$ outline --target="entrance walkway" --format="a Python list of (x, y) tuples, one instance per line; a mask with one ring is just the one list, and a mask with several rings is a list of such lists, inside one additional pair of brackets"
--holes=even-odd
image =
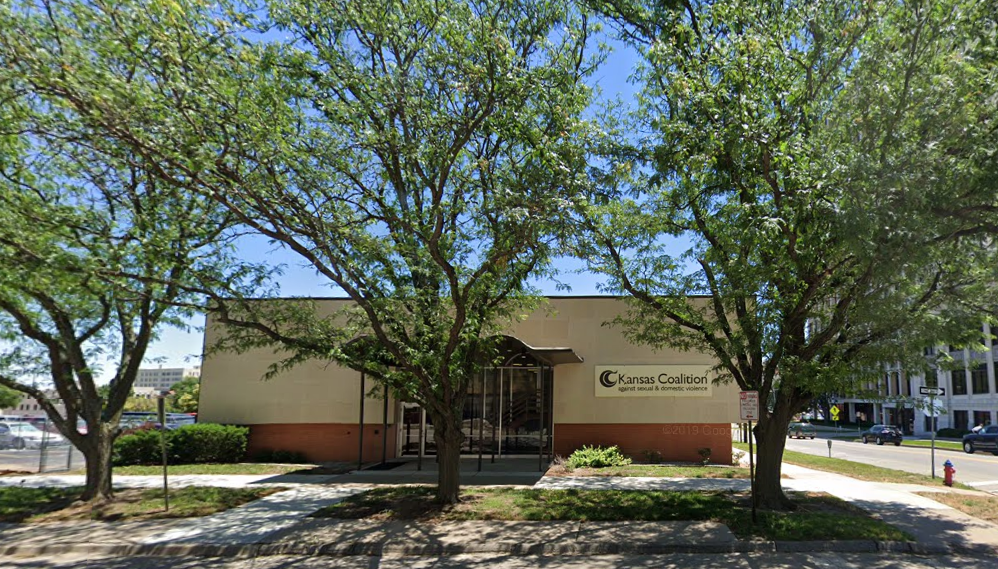
[[(790, 490), (827, 492), (873, 512), (914, 537), (913, 542), (838, 541), (816, 542), (773, 542), (736, 539), (725, 525), (706, 522), (516, 522), (490, 521), (438, 524), (307, 518), (312, 511), (366, 489), (372, 478), (393, 472), (385, 471), (313, 478), (313, 484), (299, 484), (285, 477), (189, 477), (184, 482), (211, 485), (278, 484), (292, 488), (226, 512), (195, 519), (127, 523), (89, 522), (50, 524), (0, 524), (0, 555), (36, 555), (74, 552), (98, 555), (169, 555), (248, 556), (293, 554), (316, 555), (433, 555), (466, 553), (587, 555), (613, 553), (711, 553), (737, 551), (773, 552), (876, 551), (941, 554), (959, 552), (998, 554), (998, 525), (979, 520), (915, 493), (951, 491), (945, 488), (868, 482), (784, 464), (784, 487)], [(668, 489), (683, 490), (748, 488), (748, 480), (548, 477), (535, 486), (546, 488), (601, 489)], [(481, 473), (469, 472), (462, 483), (485, 483), (538, 473), (492, 470)], [(62, 476), (0, 477), (0, 485), (50, 485)], [(414, 482), (413, 475), (433, 477), (433, 471), (414, 472), (407, 464), (394, 474), (393, 483)], [(155, 486), (159, 477), (117, 477), (118, 484)], [(477, 460), (462, 462), (463, 468), (477, 468)], [(523, 458), (522, 469), (536, 463)], [(513, 469), (514, 462), (501, 465)]]
[[(477, 457), (463, 456), (460, 465), (462, 485), (515, 485), (532, 486), (542, 478), (544, 472), (538, 469), (538, 457), (500, 457), (493, 463), (488, 456), (483, 457), (480, 471)], [(424, 483), (435, 484), (438, 476), (438, 466), (435, 456), (424, 456), (420, 465), (416, 457), (406, 457), (388, 462), (398, 466), (388, 469), (379, 469), (375, 467), (342, 475), (334, 479), (338, 483), (378, 484), (405, 484)], [(543, 468), (547, 469), (546, 461)]]

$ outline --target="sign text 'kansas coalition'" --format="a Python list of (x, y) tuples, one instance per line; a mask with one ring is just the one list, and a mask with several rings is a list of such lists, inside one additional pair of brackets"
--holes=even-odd
[(595, 366), (595, 392), (597, 397), (641, 397), (654, 396), (677, 397), (710, 397), (712, 393), (712, 377), (709, 366), (683, 365), (632, 365), (628, 366)]

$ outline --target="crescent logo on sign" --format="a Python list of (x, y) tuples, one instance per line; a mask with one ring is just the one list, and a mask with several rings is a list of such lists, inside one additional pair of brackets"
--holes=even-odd
[(617, 382), (615, 379), (610, 378), (611, 375), (615, 375), (618, 373), (616, 371), (606, 370), (601, 374), (599, 378), (599, 382), (602, 386), (606, 388), (610, 388), (614, 387)]

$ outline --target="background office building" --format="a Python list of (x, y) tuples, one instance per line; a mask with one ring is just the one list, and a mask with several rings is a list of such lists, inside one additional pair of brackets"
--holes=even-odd
[(843, 409), (843, 421), (853, 422), (860, 418), (866, 423), (883, 423), (901, 426), (906, 434), (926, 436), (932, 432), (932, 420), (923, 410), (926, 406), (926, 397), (919, 392), (921, 387), (942, 388), (943, 395), (937, 398), (938, 412), (937, 429), (949, 428), (967, 430), (978, 424), (994, 424), (998, 419), (998, 391), (996, 387), (995, 364), (998, 348), (992, 338), (992, 327), (984, 323), (980, 341), (983, 351), (946, 345), (931, 346), (924, 350), (924, 355), (932, 361), (943, 351), (953, 359), (952, 369), (937, 369), (927, 374), (910, 374), (896, 366), (887, 366), (878, 384), (866, 386), (885, 398), (881, 402), (855, 398), (840, 398), (836, 400)]
[[(502, 337), (504, 364), (488, 370), (472, 385), (463, 411), (465, 438), (463, 453), (492, 456), (566, 456), (584, 445), (618, 445), (623, 452), (639, 460), (649, 453), (660, 453), (665, 460), (700, 461), (699, 449), (710, 448), (713, 462), (729, 463), (731, 455), (731, 423), (738, 420), (738, 387), (732, 384), (714, 385), (714, 357), (701, 353), (660, 350), (629, 344), (618, 327), (603, 326), (626, 308), (623, 300), (607, 297), (552, 297), (547, 306), (511, 328)], [(277, 357), (269, 348), (236, 355), (212, 351), (222, 329), (209, 318), (205, 339), (208, 356), (203, 363), (198, 420), (250, 426), (250, 454), (264, 450), (300, 451), (313, 461), (355, 461), (362, 456), (365, 461), (433, 453), (432, 425), (417, 404), (384, 397), (368, 376), (361, 407), (362, 373), (322, 361), (301, 365), (269, 381), (260, 379)], [(319, 310), (332, 312), (348, 300), (319, 300)]]
[(201, 377), (201, 367), (198, 366), (183, 368), (148, 368), (140, 369), (134, 385), (137, 393), (153, 390), (156, 392), (166, 391), (175, 384), (187, 377)]

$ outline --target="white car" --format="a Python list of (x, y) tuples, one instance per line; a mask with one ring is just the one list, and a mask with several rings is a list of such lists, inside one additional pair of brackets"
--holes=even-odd
[(14, 449), (33, 448), (40, 448), (43, 443), (47, 446), (61, 445), (66, 443), (65, 438), (56, 433), (47, 433), (28, 423), (10, 423), (8, 425), (12, 436), (11, 445)]

